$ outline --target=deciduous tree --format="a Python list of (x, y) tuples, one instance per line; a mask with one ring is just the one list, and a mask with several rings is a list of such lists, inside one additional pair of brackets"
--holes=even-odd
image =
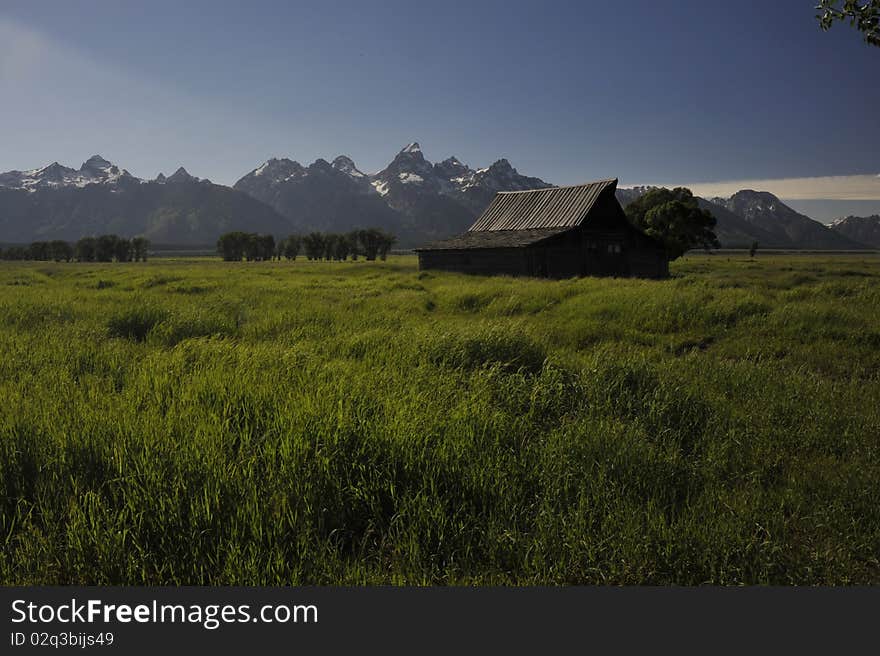
[(816, 8), (819, 12), (816, 16), (822, 29), (826, 31), (830, 29), (835, 22), (847, 22), (864, 35), (865, 42), (871, 45), (880, 47), (880, 0), (820, 0), (820, 4)]
[(97, 240), (93, 237), (84, 237), (77, 241), (75, 248), (75, 256), (78, 261), (83, 262), (92, 262), (96, 261), (97, 249)]
[(132, 254), (134, 261), (147, 261), (147, 254), (150, 244), (149, 240), (143, 237), (136, 237), (131, 240)]
[(714, 232), (716, 221), (711, 213), (699, 207), (690, 190), (682, 187), (673, 189), (659, 188), (652, 189), (642, 196), (628, 205), (626, 211), (629, 220), (650, 236), (656, 238), (664, 244), (670, 259), (674, 260), (691, 248), (716, 248), (720, 245)]

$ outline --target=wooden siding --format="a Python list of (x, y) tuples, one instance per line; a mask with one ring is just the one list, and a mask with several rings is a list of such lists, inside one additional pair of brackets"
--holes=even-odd
[(418, 253), (420, 270), (442, 270), (474, 274), (493, 275), (531, 275), (528, 256), (528, 248), (495, 248), (494, 249), (421, 251)]

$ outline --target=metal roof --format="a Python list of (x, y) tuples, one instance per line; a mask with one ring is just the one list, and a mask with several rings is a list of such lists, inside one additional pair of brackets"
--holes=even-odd
[(487, 231), (515, 231), (554, 228), (570, 228), (578, 226), (584, 221), (601, 194), (610, 189), (613, 195), (618, 179), (608, 179), (581, 185), (562, 187), (553, 187), (535, 190), (508, 192), (498, 192), (488, 207), (470, 228), (468, 233)]
[(414, 250), (418, 251), (441, 250), (459, 250), (505, 248), (521, 247), (533, 244), (571, 229), (570, 227), (549, 228), (518, 230), (496, 230), (470, 231), (452, 238), (432, 243)]

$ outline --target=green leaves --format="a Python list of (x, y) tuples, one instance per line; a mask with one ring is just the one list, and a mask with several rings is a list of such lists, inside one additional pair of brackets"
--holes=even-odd
[(842, 8), (838, 8), (839, 0), (821, 0), (816, 9), (820, 12), (815, 16), (819, 21), (821, 29), (825, 31), (829, 30), (836, 21), (848, 21), (851, 26), (863, 33), (865, 42), (871, 45), (880, 47), (880, 0), (871, 0), (861, 3), (856, 0), (844, 0)]
[(626, 207), (626, 212), (630, 221), (641, 228), (650, 236), (662, 241), (670, 258), (674, 260), (692, 248), (717, 248), (719, 243), (713, 230), (716, 222), (714, 217), (707, 211), (700, 208), (690, 190), (681, 187), (671, 190), (664, 188), (653, 189)]

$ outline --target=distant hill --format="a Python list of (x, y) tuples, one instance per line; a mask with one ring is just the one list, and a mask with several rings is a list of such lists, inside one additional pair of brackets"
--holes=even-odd
[(830, 226), (833, 231), (848, 238), (868, 245), (874, 248), (880, 249), (880, 215), (872, 215), (864, 217), (854, 216), (849, 216), (835, 220)]
[(751, 225), (771, 234), (782, 243), (786, 242), (792, 247), (807, 249), (864, 249), (866, 244), (858, 242), (830, 229), (823, 224), (797, 212), (783, 203), (771, 193), (748, 190), (742, 190), (730, 197), (724, 204), (725, 208), (744, 219)]
[[(711, 212), (717, 221), (715, 231), (722, 246), (726, 248), (746, 248), (757, 241), (761, 247), (774, 248), (821, 250), (855, 250), (868, 248), (869, 244), (850, 235), (832, 230), (827, 226), (795, 211), (769, 192), (758, 192), (750, 190), (741, 190), (728, 199), (718, 198), (706, 199), (697, 197), (698, 206)], [(616, 195), (624, 207), (650, 189), (649, 187), (619, 188)]]
[(222, 232), (233, 230), (286, 234), (292, 229), (289, 221), (271, 208), (243, 193), (193, 177), (182, 168), (167, 178), (162, 175), (151, 181), (138, 179), (98, 156), (93, 156), (77, 170), (55, 163), (34, 171), (0, 173), (0, 241), (11, 242), (57, 239), (75, 240), (87, 235), (114, 233), (124, 236), (142, 235), (157, 243), (192, 244), (212, 244)]
[(726, 208), (726, 207), (702, 198), (697, 198), (698, 205), (703, 209), (708, 210), (716, 219), (716, 225), (715, 232), (722, 246), (728, 248), (749, 248), (754, 242), (758, 242), (762, 247), (773, 248), (787, 248), (792, 246), (791, 242), (781, 238), (775, 234), (749, 222), (743, 217)]

